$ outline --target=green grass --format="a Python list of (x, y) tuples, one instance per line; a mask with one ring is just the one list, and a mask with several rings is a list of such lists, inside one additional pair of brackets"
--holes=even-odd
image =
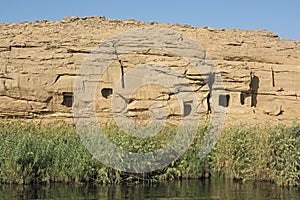
[[(243, 128), (236, 126), (225, 128), (215, 148), (206, 158), (202, 159), (198, 156), (202, 139), (206, 132), (207, 126), (201, 126), (191, 146), (179, 159), (162, 169), (148, 173), (140, 174), (132, 174), (118, 171), (105, 166), (93, 157), (84, 146), (76, 132), (75, 128), (62, 124), (56, 125), (40, 126), (32, 124), (22, 124), (18, 122), (9, 122), (4, 119), (0, 124), (0, 184), (21, 184), (62, 182), (66, 183), (75, 182), (93, 182), (99, 184), (117, 184), (123, 182), (131, 183), (144, 181), (153, 182), (165, 180), (192, 178), (208, 178), (212, 176), (220, 176), (231, 179), (261, 181), (267, 181), (283, 186), (300, 186), (300, 124), (284, 125), (260, 127)], [(128, 151), (137, 152), (148, 152), (160, 148), (173, 138), (177, 128), (172, 126), (165, 128), (153, 138), (147, 140), (130, 137), (115, 126), (103, 128), (106, 135), (115, 143)]]

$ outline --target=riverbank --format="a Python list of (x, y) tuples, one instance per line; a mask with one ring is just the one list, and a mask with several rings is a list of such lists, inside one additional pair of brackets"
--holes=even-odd
[[(246, 128), (237, 126), (228, 127), (224, 129), (222, 135), (213, 151), (204, 160), (198, 157), (201, 141), (206, 132), (207, 126), (201, 126), (196, 137), (186, 153), (179, 159), (163, 169), (149, 173), (139, 174), (131, 174), (114, 170), (103, 165), (91, 155), (81, 142), (80, 138), (77, 134), (75, 128), (62, 124), (58, 125), (40, 126), (32, 124), (23, 124), (16, 122), (1, 122), (0, 127), (0, 183), (5, 184), (20, 184), (66, 182), (91, 182), (99, 184), (116, 184), (124, 182), (138, 182), (142, 181), (155, 182), (162, 180), (197, 178), (209, 178), (213, 176), (221, 176), (225, 178), (246, 181), (266, 181), (282, 186), (300, 186), (300, 124), (296, 123), (289, 125), (284, 125)], [(105, 134), (117, 144), (133, 152), (146, 152), (159, 148), (172, 138), (176, 132), (176, 127), (168, 127), (156, 136), (149, 140), (134, 140), (116, 127), (105, 127)]]

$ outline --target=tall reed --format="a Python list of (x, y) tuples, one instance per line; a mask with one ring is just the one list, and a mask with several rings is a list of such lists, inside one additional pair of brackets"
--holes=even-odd
[[(118, 171), (105, 166), (93, 157), (84, 146), (76, 132), (75, 128), (62, 124), (40, 126), (33, 124), (23, 124), (19, 122), (10, 122), (3, 120), (0, 124), (0, 183), (12, 183), (21, 184), (62, 182), (66, 183), (73, 182), (92, 182), (102, 184), (115, 184), (123, 182), (133, 182), (148, 181), (153, 182), (164, 180), (190, 178), (207, 178), (220, 175), (232, 179), (266, 181), (273, 182), (279, 185), (294, 186), (300, 186), (300, 124), (284, 125), (246, 128), (237, 126), (232, 126), (224, 129), (222, 135), (213, 151), (205, 159), (200, 159), (198, 155), (203, 137), (206, 133), (207, 125), (200, 126), (197, 134), (192, 144), (184, 154), (165, 168), (150, 173), (132, 174)], [(162, 147), (172, 140), (176, 133), (177, 127), (170, 126), (165, 128), (157, 135), (149, 139), (139, 139), (129, 136), (115, 126), (104, 127), (105, 134), (117, 145), (126, 150), (140, 153), (152, 151)]]
[(295, 123), (291, 125), (280, 125), (273, 127), (268, 126), (262, 127), (241, 128), (236, 126), (225, 129), (215, 149), (212, 154), (211, 170), (217, 172), (233, 179), (250, 180), (256, 180), (273, 182), (279, 185), (294, 186), (300, 186), (300, 124)]

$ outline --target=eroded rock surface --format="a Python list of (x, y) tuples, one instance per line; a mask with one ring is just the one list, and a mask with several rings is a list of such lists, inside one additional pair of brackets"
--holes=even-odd
[[(117, 21), (99, 17), (78, 18), (74, 17), (56, 21), (26, 22), (14, 24), (0, 24), (0, 117), (32, 119), (47, 123), (56, 120), (63, 120), (69, 123), (73, 122), (73, 114), (72, 109), (74, 90), (74, 82), (80, 75), (79, 70), (83, 62), (99, 44), (118, 34), (138, 28), (146, 27), (171, 29), (194, 41), (203, 47), (203, 60), (210, 61), (216, 66), (216, 73), (222, 77), (225, 90), (225, 94), (219, 96), (219, 106), (226, 107), (226, 123), (230, 124), (247, 123), (245, 124), (271, 123), (299, 121), (300, 117), (300, 102), (299, 98), (300, 90), (300, 43), (296, 41), (285, 40), (265, 30), (254, 30), (248, 31), (229, 29), (215, 29), (207, 27), (198, 28), (189, 26), (139, 22), (134, 20)], [(197, 107), (197, 111), (203, 120), (212, 115), (211, 109), (207, 99), (210, 89), (208, 84), (209, 74), (196, 72), (193, 68), (191, 62), (177, 54), (163, 49), (156, 49), (150, 46), (119, 55), (113, 52), (107, 56), (115, 56), (115, 61), (110, 64), (107, 70), (101, 74), (101, 80), (97, 79), (99, 74), (91, 71), (86, 83), (97, 81), (97, 87), (95, 108), (97, 116), (102, 123), (108, 123), (113, 122), (114, 115), (122, 111), (129, 117), (138, 120), (149, 119), (150, 112), (162, 112), (157, 114), (167, 119), (175, 122), (190, 112), (189, 102), (180, 102), (170, 89), (154, 84), (145, 85), (138, 88), (130, 98), (125, 98), (126, 108), (121, 104), (113, 108), (112, 99), (118, 95), (114, 91), (114, 87), (122, 82), (122, 77), (138, 66), (144, 65), (153, 66), (153, 70), (158, 70), (157, 65), (173, 69), (174, 73), (168, 75), (178, 77), (190, 84), (200, 103)], [(152, 81), (165, 78), (169, 70), (162, 70)], [(164, 41), (167, 46), (172, 45), (172, 41)], [(153, 102), (159, 103), (153, 107)], [(182, 88), (184, 83), (179, 81)], [(90, 105), (87, 100), (85, 106)]]

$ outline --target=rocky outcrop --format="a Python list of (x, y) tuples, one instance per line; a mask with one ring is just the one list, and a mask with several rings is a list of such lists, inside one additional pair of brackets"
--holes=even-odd
[[(204, 48), (203, 60), (207, 60), (209, 55), (211, 60), (217, 68), (216, 73), (222, 77), (226, 93), (219, 96), (219, 106), (226, 108), (226, 123), (240, 123), (253, 124), (269, 122), (279, 122), (288, 123), (300, 118), (299, 108), (300, 80), (300, 43), (296, 41), (284, 40), (276, 35), (265, 30), (253, 30), (215, 29), (207, 27), (198, 28), (189, 26), (139, 22), (134, 20), (119, 21), (107, 19), (103, 17), (93, 17), (81, 18), (74, 17), (56, 21), (25, 22), (14, 24), (0, 24), (0, 116), (10, 118), (34, 119), (45, 123), (54, 120), (63, 120), (72, 124), (73, 112), (72, 108), (74, 91), (74, 81), (80, 76), (79, 72), (83, 62), (100, 43), (115, 35), (137, 28), (146, 27), (165, 28), (176, 31), (184, 36), (193, 40)], [(178, 55), (165, 50), (148, 47), (121, 55), (112, 62), (97, 86), (96, 105), (97, 116), (104, 122), (111, 122), (118, 111), (112, 109), (111, 103), (114, 96), (114, 86), (120, 82), (122, 76), (137, 66), (145, 64), (152, 66), (159, 64), (174, 69), (176, 73), (170, 75), (182, 78), (192, 85), (200, 103), (197, 110), (204, 119), (211, 115), (209, 101), (207, 97), (210, 91), (208, 83), (209, 75), (197, 73), (191, 69), (191, 63)], [(135, 119), (147, 119), (151, 111), (153, 102), (158, 102), (165, 112), (160, 114), (167, 119), (175, 121), (188, 113), (189, 105), (184, 102), (178, 103), (175, 93), (166, 88), (153, 84), (139, 87), (130, 98), (126, 98), (126, 115)], [(168, 71), (162, 70), (156, 79), (162, 79)], [(172, 41), (165, 41), (167, 46), (172, 44)], [(90, 72), (91, 80), (94, 74)]]

